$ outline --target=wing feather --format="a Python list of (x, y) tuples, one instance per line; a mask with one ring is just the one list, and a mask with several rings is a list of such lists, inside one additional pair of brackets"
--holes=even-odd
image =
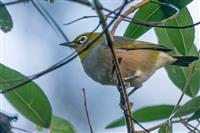
[(164, 46), (151, 43), (142, 41), (137, 41), (129, 38), (117, 36), (115, 36), (115, 38), (114, 38), (116, 43), (115, 45), (117, 49), (126, 50), (137, 50), (141, 49), (142, 51), (142, 49), (147, 50), (155, 50), (167, 52), (173, 51), (172, 50)]

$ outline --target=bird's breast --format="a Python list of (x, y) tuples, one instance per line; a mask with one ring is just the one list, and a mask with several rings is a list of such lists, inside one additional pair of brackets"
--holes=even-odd
[[(116, 53), (119, 60), (121, 70), (125, 78), (128, 78), (128, 82), (130, 82), (131, 86), (136, 86), (143, 83), (146, 80), (158, 69), (163, 66), (167, 64), (172, 57), (167, 54), (166, 53), (154, 50), (132, 50), (128, 51), (120, 50), (116, 50)], [(109, 49), (104, 48), (99, 46), (92, 51), (86, 60), (83, 61), (83, 66), (84, 70), (88, 76), (89, 76), (94, 80), (104, 85), (116, 85), (116, 81), (115, 74), (113, 78), (112, 71), (113, 69), (112, 56)]]

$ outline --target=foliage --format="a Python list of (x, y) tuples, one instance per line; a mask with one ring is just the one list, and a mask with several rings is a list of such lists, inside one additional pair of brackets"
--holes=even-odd
[(158, 132), (159, 133), (172, 133), (172, 125), (170, 125), (166, 124), (166, 125), (161, 126)]
[[(172, 54), (177, 55), (195, 55), (195, 57), (198, 53), (196, 48), (194, 44), (194, 28), (184, 29), (166, 29), (156, 28), (156, 34), (159, 40), (160, 44), (172, 49), (173, 50)], [(189, 76), (191, 71), (194, 64), (193, 64), (189, 67), (182, 67), (170, 66), (166, 66), (166, 69), (169, 76), (171, 80), (176, 86), (182, 90), (184, 88), (186, 81)], [(166, 26), (172, 25), (176, 26), (181, 26), (189, 24), (193, 24), (193, 22), (190, 14), (187, 8), (183, 8), (178, 16), (174, 19), (164, 24), (161, 25)], [(196, 95), (198, 93), (200, 86), (200, 72), (196, 72), (192, 74), (192, 76), (191, 83), (190, 83), (186, 92), (186, 94), (192, 97)], [(198, 65), (197, 68), (200, 64), (200, 61), (198, 61)]]
[[(159, 22), (164, 20), (175, 13), (175, 10), (172, 9), (168, 7), (162, 6), (154, 3), (150, 3), (140, 8), (136, 13), (133, 18), (137, 20), (138, 19), (149, 22), (151, 21), (154, 22)], [(124, 34), (124, 36), (131, 38), (137, 39), (149, 30), (150, 30), (150, 27), (143, 26), (131, 23), (130, 23), (126, 30)], [(169, 0), (168, 2), (176, 6), (180, 9), (184, 8), (185, 6), (191, 2), (193, 1), (191, 0)], [(164, 0), (159, 0), (160, 2), (164, 2)]]
[[(186, 103), (181, 107), (180, 107), (174, 115), (174, 117), (179, 117), (187, 115), (195, 112), (200, 110), (200, 96), (196, 97), (195, 97)], [(193, 116), (194, 118), (194, 115)]]
[[(157, 105), (155, 106), (145, 107), (135, 111), (132, 113), (132, 117), (136, 120), (138, 121), (136, 122), (148, 122), (157, 120), (166, 119), (170, 116), (174, 108), (174, 106), (172, 105)], [(106, 128), (113, 128), (121, 126), (125, 124), (124, 119), (125, 118), (118, 118), (120, 119), (115, 120), (106, 126)]]
[[(184, 93), (195, 98), (193, 98), (188, 102), (178, 109), (178, 110), (174, 115), (174, 117), (179, 117), (194, 113), (189, 120), (192, 120), (200, 118), (199, 107), (198, 103), (199, 97), (195, 97), (199, 91), (200, 85), (200, 72), (198, 71), (192, 72), (195, 67), (199, 68), (200, 61), (193, 64), (188, 68), (172, 66), (165, 66), (169, 77), (174, 84), (183, 91), (184, 89), (188, 90)], [(194, 33), (195, 35), (194, 27), (185, 29), (172, 28), (155, 28), (155, 31), (158, 38), (160, 44), (172, 49), (171, 54), (176, 55), (192, 55), (197, 56), (198, 54), (196, 47), (194, 44)], [(154, 3), (150, 3), (139, 9), (134, 16), (133, 20), (141, 19), (140, 20), (155, 22), (156, 21), (158, 22), (164, 20), (175, 13), (174, 11), (169, 9), (170, 8), (163, 7), (159, 5), (155, 5)], [(165, 23), (161, 24), (161, 26), (181, 26), (193, 24), (192, 18), (189, 12), (185, 6), (193, 0), (177, 0), (173, 1), (169, 0), (170, 3), (176, 6), (180, 9), (180, 14), (175, 18)], [(155, 109), (157, 113), (155, 114), (149, 110), (149, 106), (133, 112), (133, 117), (139, 122), (145, 122), (139, 120), (143, 119), (147, 119), (150, 117), (155, 117), (160, 114), (160, 116), (165, 115), (161, 110), (168, 111), (169, 107), (160, 109), (159, 106), (152, 106), (150, 108)], [(131, 23), (126, 30), (124, 36), (135, 39), (140, 37), (151, 28)], [(110, 128), (117, 127), (124, 125), (124, 121), (122, 117), (109, 124), (106, 128)], [(159, 132), (172, 132), (172, 127), (167, 124), (160, 127)], [(168, 118), (172, 112), (168, 112), (168, 113), (165, 117), (161, 117), (157, 119), (151, 119), (155, 120), (166, 118)], [(191, 80), (187, 87), (187, 84), (187, 80), (191, 75)], [(144, 110), (144, 114), (138, 116), (137, 113)], [(150, 119), (147, 121), (152, 121)], [(161, 105), (161, 107), (165, 105)]]
[(50, 127), (53, 132), (54, 133), (75, 133), (75, 130), (74, 127), (70, 124), (71, 123), (66, 120), (57, 116), (53, 116), (52, 120), (51, 125)]
[[(47, 97), (41, 89), (35, 82), (31, 82), (31, 83), (25, 85), (16, 90), (13, 91), (5, 94), (5, 96), (12, 105), (22, 114), (27, 118), (36, 124), (42, 127), (48, 128), (50, 125), (52, 114), (52, 109)], [(16, 71), (1, 64), (0, 65), (0, 90), (2, 89), (6, 89), (16, 85), (23, 81), (28, 79), (27, 77)], [(24, 80), (15, 81), (11, 81), (9, 82), (10, 79), (19, 79), (17, 78), (22, 79)]]
[(0, 2), (0, 29), (5, 32), (7, 32), (11, 30), (13, 26), (12, 18), (11, 17), (8, 11), (1, 1)]

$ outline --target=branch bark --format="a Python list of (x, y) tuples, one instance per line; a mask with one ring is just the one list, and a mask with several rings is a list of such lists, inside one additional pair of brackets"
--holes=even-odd
[(150, 0), (143, 0), (143, 1), (131, 7), (122, 15), (121, 15), (114, 25), (111, 31), (111, 33), (113, 36), (115, 32), (120, 23), (122, 22), (124, 18), (128, 16), (128, 15), (132, 13), (139, 8), (150, 2)]
[[(104, 32), (108, 47), (110, 48), (113, 58), (114, 66), (115, 64), (117, 78), (119, 83), (117, 87), (120, 93), (120, 103), (124, 112), (124, 116), (126, 121), (127, 129), (128, 133), (134, 133), (135, 131), (132, 119), (129, 117), (128, 116), (128, 115), (131, 116), (131, 108), (129, 102), (128, 96), (125, 85), (122, 73), (120, 69), (119, 64), (116, 53), (114, 47), (114, 39), (112, 35), (111, 34), (107, 28)], [(94, 6), (99, 17), (100, 21), (101, 24), (103, 29), (105, 29), (107, 27), (106, 18), (103, 13), (102, 11), (102, 7), (101, 3), (97, 0), (94, 0)], [(123, 8), (122, 6), (122, 8), (121, 11)]]

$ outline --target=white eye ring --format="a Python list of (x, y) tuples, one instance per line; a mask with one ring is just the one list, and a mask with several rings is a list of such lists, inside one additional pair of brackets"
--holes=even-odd
[(87, 36), (81, 36), (79, 39), (79, 43), (81, 44), (85, 43), (88, 39)]

